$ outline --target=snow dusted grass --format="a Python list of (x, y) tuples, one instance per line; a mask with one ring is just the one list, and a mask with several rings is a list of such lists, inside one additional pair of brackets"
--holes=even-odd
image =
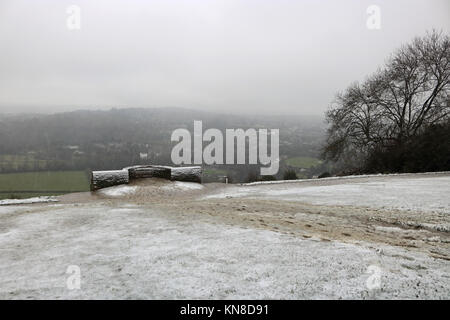
[(200, 190), (204, 188), (204, 186), (203, 185), (198, 183), (188, 182), (175, 181), (175, 182), (162, 186), (161, 189), (171, 191), (175, 191), (180, 190), (184, 191), (193, 190)]
[[(147, 190), (153, 190), (154, 186), (150, 183), (149, 185), (120, 185), (106, 188), (98, 190), (97, 193), (105, 197), (116, 198), (120, 198), (131, 197)], [(202, 184), (189, 182), (171, 181), (165, 181), (159, 188), (163, 191), (175, 192), (190, 191), (201, 190), (205, 188)], [(151, 197), (151, 195), (148, 196)]]
[(343, 176), (336, 176), (320, 178), (304, 179), (285, 180), (263, 181), (259, 181), (240, 184), (245, 186), (256, 185), (279, 184), (309, 182), (318, 181), (322, 182), (332, 180), (359, 179), (364, 178), (390, 177), (398, 177), (419, 176), (430, 176), (432, 177), (438, 175), (445, 175), (450, 174), (450, 171), (442, 171), (438, 172), (431, 172), (409, 173), (400, 173), (380, 174), (382, 173), (374, 174), (353, 175)]
[(248, 197), (257, 197), (267, 199), (272, 199), (292, 201), (299, 201), (321, 205), (342, 205), (363, 206), (379, 208), (393, 208), (405, 210), (450, 212), (450, 176), (436, 176), (430, 175), (417, 175), (413, 178), (402, 175), (364, 176), (355, 176), (355, 178), (341, 178), (306, 180), (299, 182), (259, 184), (255, 184), (232, 187), (207, 196), (204, 198)]
[[(391, 247), (371, 248), (369, 244), (358, 245), (335, 242), (323, 242), (316, 239), (306, 240), (265, 230), (248, 229), (200, 221), (182, 214), (168, 215), (151, 208), (124, 204), (114, 207), (98, 203), (89, 205), (68, 205), (50, 206), (30, 213), (30, 207), (17, 207), (13, 212), (10, 207), (0, 207), (1, 222), (0, 235), (0, 298), (81, 298), (147, 298), (151, 299), (170, 298), (277, 299), (361, 298), (450, 298), (450, 273), (448, 261), (431, 258), (425, 255)], [(81, 290), (68, 290), (65, 284), (69, 275), (65, 272), (70, 264), (81, 268)], [(369, 265), (381, 270), (381, 288), (369, 290), (366, 286)]]
[[(415, 176), (386, 176), (281, 184), (235, 186), (215, 185), (211, 188), (193, 183), (154, 180), (135, 185), (122, 185), (100, 190), (101, 197), (84, 194), (73, 195), (72, 203), (62, 197), (60, 203), (33, 205), (29, 202), (16, 206), (0, 206), (0, 299), (92, 298), (201, 299), (270, 299), (373, 298), (377, 299), (416, 298), (450, 299), (450, 273), (446, 235), (418, 228), (404, 229), (403, 222), (408, 226), (409, 220), (375, 223), (363, 219), (354, 225), (340, 220), (338, 205), (351, 205), (341, 215), (353, 214), (362, 206), (402, 208), (420, 210), (419, 214), (399, 210), (396, 214), (414, 218), (418, 215), (423, 218), (413, 222), (428, 224), (428, 229), (447, 228), (449, 208), (450, 175)], [(263, 218), (267, 228), (272, 218), (288, 219), (293, 212), (289, 225), (299, 229), (285, 229), (293, 231), (330, 228), (325, 235), (311, 232), (312, 238), (306, 239), (292, 232), (276, 232), (251, 224), (239, 224), (239, 219)], [(403, 239), (400, 243), (421, 245), (422, 251), (384, 244), (364, 237), (365, 230), (396, 234)], [(81, 269), (81, 290), (69, 290), (66, 285), (69, 275), (65, 271), (74, 264)], [(300, 205), (300, 212), (290, 211), (295, 205), (284, 206), (286, 199), (321, 204), (320, 212)], [(354, 229), (341, 231), (363, 235), (346, 235), (353, 240), (342, 244), (342, 238), (333, 238), (332, 231), (344, 223)], [(380, 272), (380, 288), (369, 289), (366, 284), (374, 269)], [(235, 214), (233, 224), (210, 216), (214, 209), (221, 213)], [(218, 204), (201, 199), (212, 198), (238, 197), (239, 201), (226, 206), (227, 199)], [(254, 203), (260, 200), (271, 199), (272, 209), (264, 211)], [(388, 218), (377, 214), (384, 210), (378, 210), (369, 217)], [(156, 205), (156, 198), (160, 203), (169, 202), (172, 206)], [(431, 244), (422, 239), (433, 236)], [(322, 207), (330, 203), (328, 212)]]
[(9, 205), (26, 204), (41, 203), (56, 202), (58, 201), (56, 197), (48, 196), (43, 196), (39, 197), (36, 197), (24, 199), (8, 199), (0, 200), (0, 206), (3, 205)]
[(102, 189), (99, 190), (98, 193), (105, 196), (112, 197), (119, 197), (128, 195), (132, 194), (137, 191), (137, 186), (119, 185)]

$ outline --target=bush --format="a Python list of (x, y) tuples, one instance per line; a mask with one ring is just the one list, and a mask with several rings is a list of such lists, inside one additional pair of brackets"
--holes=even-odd
[(371, 153), (366, 165), (367, 172), (415, 172), (438, 171), (446, 171), (450, 170), (450, 120), (445, 123), (428, 126), (421, 134), (400, 145), (395, 145), (385, 148), (380, 148), (375, 150)]
[(273, 181), (277, 180), (275, 176), (271, 175), (263, 175), (260, 180), (263, 181)]
[(255, 182), (260, 180), (260, 179), (259, 175), (255, 172), (251, 171), (250, 173), (249, 171), (246, 181), (248, 183)]
[(324, 172), (318, 176), (318, 178), (322, 178), (331, 177), (331, 174), (328, 172)]
[(283, 180), (294, 180), (298, 179), (297, 175), (295, 171), (296, 170), (290, 169), (289, 169), (285, 171), (283, 175)]

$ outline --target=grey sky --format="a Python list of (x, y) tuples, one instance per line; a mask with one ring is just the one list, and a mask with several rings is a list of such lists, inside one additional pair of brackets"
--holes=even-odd
[[(450, 32), (450, 0), (363, 1), (359, 0), (326, 1), (274, 0), (208, 0), (88, 1), (0, 0), (0, 112), (53, 112), (84, 108), (137, 107), (175, 106), (225, 112), (319, 114), (328, 107), (336, 92), (343, 89), (353, 81), (362, 79), (381, 65), (390, 52), (415, 36), (433, 28)], [(67, 15), (66, 8), (73, 3), (81, 8), (81, 30), (69, 30), (66, 26)], [(366, 27), (367, 7), (374, 4), (381, 8), (381, 30), (370, 30)]]

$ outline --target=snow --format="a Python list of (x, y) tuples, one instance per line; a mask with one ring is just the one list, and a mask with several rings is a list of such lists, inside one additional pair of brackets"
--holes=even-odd
[(122, 170), (118, 170), (98, 171), (94, 171), (93, 170), (92, 175), (102, 180), (108, 179), (112, 177), (114, 178), (119, 177), (124, 178), (122, 179), (128, 180), (128, 170), (123, 169)]
[[(347, 244), (336, 242), (324, 242), (317, 239), (307, 240), (266, 230), (249, 229), (209, 222), (186, 216), (181, 212), (168, 215), (153, 208), (125, 203), (112, 208), (104, 204), (65, 205), (25, 214), (28, 209), (18, 208), (2, 220), (0, 236), (0, 299), (64, 298), (77, 299), (264, 299), (385, 298), (450, 298), (450, 272), (447, 261), (431, 258), (424, 254), (386, 246), (373, 247), (369, 244)], [(81, 273), (81, 289), (70, 290), (65, 286), (70, 275), (65, 272), (70, 265), (79, 266)], [(373, 268), (380, 271), (380, 289), (369, 289), (367, 282)]]
[(200, 166), (184, 166), (180, 167), (169, 167), (173, 170), (179, 171), (194, 172), (198, 172), (200, 170), (201, 172), (202, 167)]
[(186, 191), (191, 190), (200, 190), (204, 188), (204, 186), (198, 183), (190, 182), (175, 181), (174, 183), (168, 184), (161, 187), (161, 189), (165, 190), (169, 190), (173, 191), (180, 190)]
[(324, 179), (308, 181), (272, 184), (264, 184), (233, 186), (227, 189), (205, 196), (205, 199), (233, 197), (273, 199), (291, 201), (300, 201), (320, 205), (342, 205), (363, 206), (379, 208), (392, 208), (405, 210), (428, 211), (450, 213), (450, 176), (415, 175), (414, 178), (400, 175), (384, 175), (373, 178), (364, 177), (352, 178), (335, 178), (328, 181)]
[(19, 209), (23, 210), (27, 210), (32, 208), (32, 206), (16, 205), (4, 205), (0, 206), (0, 215), (5, 214), (13, 213), (17, 211)]
[(382, 173), (374, 174), (355, 175), (341, 176), (337, 176), (320, 178), (304, 179), (285, 180), (263, 181), (258, 181), (249, 183), (245, 183), (241, 184), (247, 186), (256, 185), (279, 184), (309, 182), (318, 181), (325, 182), (323, 181), (350, 179), (372, 178), (375, 177), (393, 177), (412, 176), (410, 175), (418, 176), (423, 175), (427, 176), (431, 176), (443, 174), (450, 174), (450, 171), (442, 171), (438, 172), (432, 172), (410, 173), (400, 173), (380, 174)]
[(393, 232), (406, 233), (410, 231), (397, 227), (390, 227), (380, 226), (376, 226), (375, 229), (380, 231), (389, 232)]
[(105, 196), (114, 197), (119, 197), (129, 195), (135, 193), (138, 188), (137, 186), (119, 185), (102, 189), (99, 190), (98, 193)]
[(42, 203), (55, 202), (59, 201), (54, 197), (50, 196), (43, 196), (39, 197), (36, 197), (24, 199), (8, 199), (0, 200), (0, 206), (3, 205), (10, 205), (25, 204)]
[[(78, 193), (73, 204), (63, 197), (58, 204), (51, 203), (35, 206), (26, 204), (0, 207), (0, 299), (278, 299), (450, 299), (450, 271), (448, 258), (450, 198), (450, 175), (430, 175), (365, 177), (263, 185), (203, 185), (189, 182), (155, 181), (133, 185), (121, 185), (103, 189), (96, 193), (112, 198), (107, 199)], [(231, 207), (250, 207), (254, 199), (268, 199), (278, 203), (294, 200), (331, 206), (331, 211), (292, 211), (300, 229), (312, 218), (340, 226), (339, 205), (355, 206), (345, 209), (352, 213), (362, 206), (405, 209), (392, 212), (396, 221), (362, 219), (363, 228), (386, 237), (398, 234), (405, 246), (391, 246), (356, 233), (348, 240), (313, 232), (307, 240), (298, 234), (240, 223), (238, 217), (245, 219), (258, 216), (255, 211), (240, 211), (232, 220), (220, 219), (220, 212), (232, 214), (226, 200), (207, 203), (207, 199), (237, 197), (238, 201), (231, 200)], [(66, 284), (71, 275), (66, 273), (68, 266), (79, 266), (81, 273), (81, 289), (70, 290)], [(380, 274), (380, 288), (371, 288), (368, 284), (374, 270)], [(281, 214), (275, 210), (261, 213), (268, 218)], [(225, 207), (214, 217), (211, 207)], [(408, 210), (420, 210), (418, 214), (409, 214)], [(373, 214), (375, 218), (391, 217)], [(184, 191), (197, 191), (196, 196)], [(181, 195), (175, 198), (172, 192), (177, 192)], [(396, 215), (403, 215), (404, 219), (396, 219)], [(406, 245), (417, 245), (414, 250)]]

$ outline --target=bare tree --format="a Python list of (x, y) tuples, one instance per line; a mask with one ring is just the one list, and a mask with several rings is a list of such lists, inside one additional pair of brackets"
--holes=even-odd
[(324, 156), (328, 159), (335, 160), (350, 158), (361, 166), (372, 150), (401, 145), (413, 138), (428, 126), (448, 120), (450, 115), (449, 93), (450, 89), (450, 41), (449, 36), (439, 32), (433, 31), (422, 37), (417, 37), (409, 44), (405, 45), (395, 52), (388, 60), (384, 68), (380, 69), (361, 84), (356, 83), (351, 85), (342, 93), (338, 95), (334, 104), (326, 115), (329, 126), (327, 140), (324, 150)]

